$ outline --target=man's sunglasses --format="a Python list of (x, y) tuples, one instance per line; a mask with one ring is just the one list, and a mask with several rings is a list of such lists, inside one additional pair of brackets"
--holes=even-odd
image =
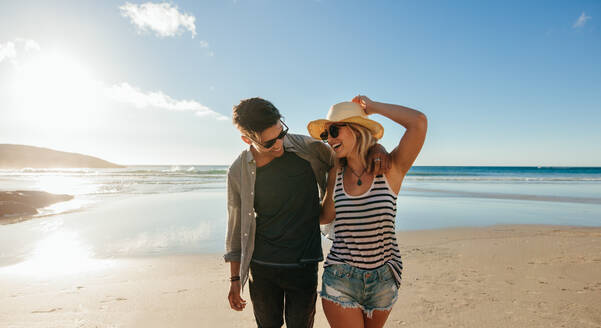
[(332, 138), (336, 138), (339, 134), (339, 128), (343, 126), (344, 126), (348, 125), (343, 123), (341, 124), (332, 124), (325, 130), (320, 134), (320, 138), (325, 142), (327, 142), (328, 137), (331, 136)]
[(278, 139), (282, 139), (286, 136), (288, 132), (288, 128), (286, 124), (282, 121), (280, 119), (280, 121), (283, 126), (282, 130), (278, 136), (276, 138), (272, 139), (269, 140), (263, 143), (261, 143), (255, 140), (256, 143), (267, 149), (268, 149), (274, 146)]

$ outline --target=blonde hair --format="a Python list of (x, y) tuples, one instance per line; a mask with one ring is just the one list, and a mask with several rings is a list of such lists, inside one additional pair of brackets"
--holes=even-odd
[[(352, 151), (357, 151), (360, 162), (363, 167), (367, 167), (367, 156), (369, 148), (375, 144), (376, 144), (377, 140), (369, 129), (361, 125), (352, 123), (345, 123), (350, 128), (352, 132), (355, 137), (356, 142), (355, 147)], [(346, 166), (347, 163), (346, 158), (341, 158), (339, 163), (343, 166)]]

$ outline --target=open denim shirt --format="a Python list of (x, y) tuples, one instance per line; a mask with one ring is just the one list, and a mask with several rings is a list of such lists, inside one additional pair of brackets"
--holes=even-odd
[[(254, 195), (256, 175), (256, 163), (251, 151), (248, 149), (243, 151), (230, 167), (228, 171), (227, 184), (228, 225), (226, 235), (226, 252), (224, 256), (225, 262), (240, 262), (240, 270), (241, 284), (243, 289), (248, 279), (249, 268), (254, 248), (256, 225), (254, 205)], [(327, 174), (334, 162), (334, 156), (331, 148), (320, 141), (307, 136), (288, 134), (284, 139), (284, 147), (286, 151), (294, 152), (303, 159), (309, 162), (313, 170), (318, 184), (320, 199), (323, 199), (326, 190)]]

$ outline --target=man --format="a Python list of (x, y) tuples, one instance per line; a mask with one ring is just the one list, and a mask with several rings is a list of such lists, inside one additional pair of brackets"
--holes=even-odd
[[(306, 136), (287, 134), (288, 128), (281, 120), (281, 115), (273, 104), (261, 98), (252, 98), (241, 101), (233, 110), (233, 121), (242, 134), (241, 139), (250, 146), (248, 150), (244, 150), (229, 168), (227, 181), (228, 225), (226, 237), (226, 262), (230, 262), (231, 282), (228, 298), (232, 309), (242, 311), (247, 303), (241, 297), (242, 290), (250, 275), (249, 287), (255, 318), (259, 327), (282, 327), (284, 313), (287, 327), (312, 327), (315, 313), (318, 263), (323, 260), (319, 223), (320, 200), (325, 192), (326, 174), (333, 164), (334, 157), (330, 148), (321, 142)], [(372, 156), (379, 158), (376, 162), (386, 167), (387, 154), (378, 152)]]

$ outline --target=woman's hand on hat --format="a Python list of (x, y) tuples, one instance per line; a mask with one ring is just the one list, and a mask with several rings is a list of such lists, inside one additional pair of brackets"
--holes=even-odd
[(356, 95), (352, 100), (352, 102), (359, 104), (361, 106), (365, 113), (369, 115), (370, 114), (369, 109), (370, 108), (373, 101), (366, 96), (362, 95)]

